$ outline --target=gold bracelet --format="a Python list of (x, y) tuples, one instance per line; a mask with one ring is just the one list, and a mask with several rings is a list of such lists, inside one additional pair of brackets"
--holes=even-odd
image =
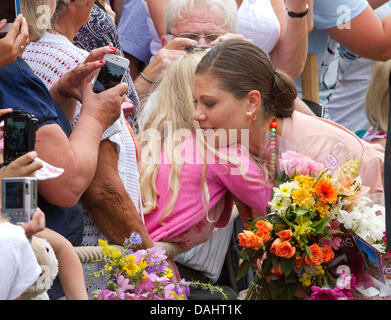
[(146, 77), (143, 73), (144, 72), (140, 72), (141, 77), (148, 82), (152, 84), (158, 84), (161, 82), (159, 81), (154, 81)]

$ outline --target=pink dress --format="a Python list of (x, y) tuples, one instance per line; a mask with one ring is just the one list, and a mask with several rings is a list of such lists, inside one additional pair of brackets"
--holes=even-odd
[(299, 112), (295, 111), (290, 118), (285, 118), (283, 122), (282, 136), (278, 143), (282, 151), (292, 150), (303, 154), (313, 159), (326, 165), (327, 167), (335, 165), (341, 166), (345, 161), (357, 158), (362, 158), (359, 173), (362, 179), (363, 185), (371, 187), (370, 193), (384, 193), (384, 148), (378, 144), (371, 144), (361, 139), (344, 127), (334, 122), (320, 118), (314, 118)]
[[(265, 183), (264, 175), (250, 158), (246, 148), (239, 146), (228, 148), (220, 148), (218, 152), (236, 156), (241, 161), (246, 173), (245, 177), (240, 174), (237, 166), (223, 161), (212, 154), (208, 153), (206, 176), (206, 181), (210, 197), (208, 214), (206, 216), (206, 209), (202, 200), (203, 192), (201, 181), (203, 162), (195, 142), (195, 137), (191, 136), (183, 141), (180, 146), (184, 162), (180, 176), (180, 183), (181, 187), (172, 213), (165, 219), (163, 226), (160, 222), (161, 217), (170, 200), (170, 192), (168, 183), (171, 165), (166, 158), (166, 153), (164, 149), (160, 156), (160, 163), (156, 183), (157, 189), (160, 195), (157, 201), (158, 206), (155, 210), (144, 216), (148, 231), (153, 241), (164, 241), (175, 242), (183, 247), (190, 248), (208, 240), (215, 227), (222, 228), (229, 222), (233, 206), (233, 200), (230, 192), (249, 206), (265, 214), (267, 204), (270, 200), (272, 187), (271, 183)], [(244, 177), (258, 180), (256, 181), (249, 181)]]

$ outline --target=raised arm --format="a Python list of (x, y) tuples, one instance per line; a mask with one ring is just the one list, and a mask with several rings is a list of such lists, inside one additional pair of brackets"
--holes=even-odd
[(363, 57), (374, 60), (381, 61), (385, 61), (391, 58), (391, 16), (388, 16), (381, 21), (372, 8), (368, 5), (364, 11), (349, 22), (349, 25), (342, 25), (327, 29), (328, 34), (343, 46), (353, 52)]
[[(306, 0), (287, 0), (285, 5), (284, 0), (272, 0), (271, 3), (280, 23), (281, 29), (280, 39), (270, 55), (271, 60), (274, 65), (288, 74), (295, 80), (303, 71), (307, 55), (308, 47), (308, 40), (309, 22), (311, 22), (310, 27), (312, 29), (312, 18), (307, 16), (302, 18), (293, 18), (287, 15), (286, 10), (298, 13), (304, 12), (306, 9)], [(312, 1), (310, 2), (311, 8), (310, 12), (312, 12)]]
[(164, 19), (164, 10), (168, 0), (146, 0), (152, 21), (153, 21), (155, 28), (159, 36), (159, 39), (162, 35), (166, 34), (166, 29)]
[[(75, 205), (92, 180), (95, 173), (101, 137), (104, 131), (120, 117), (123, 96), (128, 92), (128, 86), (122, 83), (99, 94), (93, 94), (91, 80), (88, 76), (83, 82), (81, 91), (83, 106), (77, 125), (68, 138), (58, 124), (54, 124), (43, 125), (37, 132), (36, 150), (40, 158), (53, 165), (64, 169), (64, 174), (57, 179), (42, 181), (39, 184), (39, 190), (41, 195), (49, 202), (59, 206), (69, 207)], [(66, 77), (74, 71), (70, 71), (59, 80), (56, 84)], [(60, 96), (64, 96), (61, 92)]]

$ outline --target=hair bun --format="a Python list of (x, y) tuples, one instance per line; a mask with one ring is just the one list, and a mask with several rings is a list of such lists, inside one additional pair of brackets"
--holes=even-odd
[(290, 77), (280, 70), (276, 69), (273, 75), (274, 83), (273, 81), (272, 91), (273, 105), (272, 110), (274, 114), (278, 117), (289, 117), (293, 110), (293, 103), (297, 96), (297, 91), (295, 85), (293, 81)]

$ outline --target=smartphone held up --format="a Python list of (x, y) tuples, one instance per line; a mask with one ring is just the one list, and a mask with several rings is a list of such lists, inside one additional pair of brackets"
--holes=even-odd
[(129, 60), (120, 56), (113, 54), (106, 54), (103, 59), (105, 62), (104, 66), (102, 67), (97, 76), (94, 83), (93, 90), (95, 93), (99, 93), (111, 88), (122, 82), (123, 82), (126, 71), (129, 66)]
[(20, 4), (19, 0), (1, 0), (0, 11), (0, 20), (6, 19), (7, 23), (5, 27), (4, 28), (0, 30), (0, 37), (5, 35), (10, 29), (17, 16), (20, 14)]

